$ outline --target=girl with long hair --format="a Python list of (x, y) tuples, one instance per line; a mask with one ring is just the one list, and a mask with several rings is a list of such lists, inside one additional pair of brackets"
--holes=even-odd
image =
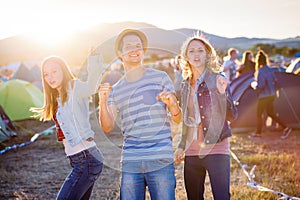
[(62, 142), (64, 146), (65, 152), (70, 162), (72, 168), (71, 172), (65, 180), (58, 194), (57, 199), (67, 199), (71, 200), (78, 199), (89, 199), (91, 195), (94, 184), (101, 172), (103, 167), (103, 157), (94, 140), (94, 133), (89, 122), (89, 96), (97, 92), (98, 84), (102, 68), (102, 56), (92, 55), (88, 59), (88, 78), (86, 82), (82, 82), (76, 79), (71, 72), (66, 62), (61, 57), (55, 56), (50, 56), (44, 59), (41, 66), (42, 76), (42, 80), (44, 91), (44, 105), (40, 108), (34, 108), (31, 110), (38, 113), (42, 121), (54, 120), (56, 125), (57, 140)]
[(230, 148), (229, 138), (231, 135), (231, 131), (228, 121), (235, 119), (237, 115), (237, 111), (234, 105), (227, 81), (226, 77), (220, 72), (220, 66), (218, 57), (214, 49), (204, 37), (198, 35), (188, 38), (182, 46), (181, 53), (182, 58), (181, 63), (183, 71), (183, 79), (181, 94), (181, 104), (183, 116), (182, 138), (178, 148), (175, 153), (175, 159), (179, 162), (184, 159), (184, 180), (188, 199), (196, 200), (197, 199), (204, 199), (204, 189), (206, 173), (209, 175), (214, 198), (216, 200), (230, 199)]

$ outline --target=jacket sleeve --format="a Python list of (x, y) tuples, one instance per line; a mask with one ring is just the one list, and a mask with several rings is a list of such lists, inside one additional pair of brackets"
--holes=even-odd
[(90, 56), (88, 57), (87, 68), (88, 74), (87, 81), (85, 82), (80, 82), (80, 84), (78, 84), (76, 90), (78, 95), (82, 96), (83, 97), (88, 97), (96, 93), (99, 86), (100, 86), (101, 80), (102, 75), (101, 74), (104, 69), (102, 60), (103, 60), (101, 55), (96, 55), (98, 56)]
[(185, 101), (184, 100), (184, 99), (186, 95), (182, 92), (188, 89), (185, 88), (185, 83), (186, 82), (182, 81), (181, 86), (181, 95), (179, 96), (181, 96), (180, 100), (181, 98), (181, 101), (180, 105), (181, 103), (182, 113), (182, 135), (180, 143), (179, 142), (178, 148), (182, 148), (181, 149), (185, 150), (186, 146), (186, 142), (188, 133), (188, 128), (186, 124), (184, 123), (185, 119), (184, 121), (184, 116), (186, 111), (184, 109), (184, 105), (183, 105)]
[(230, 91), (230, 88), (231, 87), (227, 86), (225, 94), (226, 96), (227, 105), (226, 116), (226, 120), (229, 121), (233, 121), (237, 119), (238, 115), (238, 113), (236, 105), (234, 104), (232, 95)]
[(182, 148), (181, 149), (185, 150), (187, 137), (188, 129), (188, 128), (184, 123), (183, 121), (182, 124), (182, 135), (181, 140), (178, 146), (178, 148)]
[(272, 83), (274, 86), (276, 91), (277, 90), (280, 88), (279, 86), (277, 77), (275, 72), (273, 71), (271, 71), (272, 77)]
[(259, 92), (263, 90), (265, 86), (266, 82), (266, 78), (265, 74), (266, 72), (262, 69), (264, 68), (260, 68), (258, 74), (257, 80), (258, 86), (257, 84), (257, 89)]

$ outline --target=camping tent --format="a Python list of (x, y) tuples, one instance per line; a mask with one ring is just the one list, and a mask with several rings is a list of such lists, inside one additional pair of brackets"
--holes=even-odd
[(14, 79), (19, 79), (24, 80), (30, 82), (34, 81), (35, 79), (34, 75), (31, 72), (25, 65), (25, 64), (21, 62), (16, 71), (13, 77), (11, 78)]
[(4, 110), (0, 104), (0, 142), (2, 142), (9, 139), (12, 136), (16, 136), (16, 128), (11, 121), (4, 111)]
[(30, 70), (30, 72), (34, 78), (34, 80), (41, 80), (42, 79), (41, 74), (41, 70), (39, 66), (38, 65), (34, 65)]
[(4, 83), (0, 85), (0, 105), (2, 106), (9, 117), (13, 121), (17, 120), (28, 119), (34, 114), (28, 110), (32, 107), (41, 107), (43, 104), (43, 93), (37, 87), (30, 83), (26, 81), (14, 79)]
[(6, 66), (2, 66), (0, 69), (0, 70), (2, 73), (6, 71), (12, 72), (12, 76), (8, 79), (19, 79), (24, 80), (30, 82), (32, 82), (36, 80), (41, 80), (40, 69), (37, 65), (34, 65), (30, 70), (24, 62), (15, 62)]
[(1, 117), (0, 120), (0, 142), (2, 142), (9, 139), (11, 134), (9, 130), (6, 129), (6, 127), (5, 123), (2, 119)]
[[(290, 126), (296, 128), (300, 128), (300, 113), (299, 94), (300, 88), (300, 76), (288, 73), (282, 72), (275, 72), (280, 88), (277, 92), (277, 95), (274, 104), (274, 110), (277, 115), (286, 123)], [(253, 72), (249, 72), (236, 79), (231, 82), (230, 86), (233, 98), (237, 106), (238, 112), (238, 116), (237, 120), (233, 121), (231, 125), (233, 129), (234, 128), (241, 130), (253, 130), (256, 125), (256, 105), (258, 100), (256, 91), (252, 89), (250, 85), (253, 80)]]

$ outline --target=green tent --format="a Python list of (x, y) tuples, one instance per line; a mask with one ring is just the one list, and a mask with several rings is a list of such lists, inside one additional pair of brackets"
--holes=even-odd
[(12, 121), (18, 120), (29, 119), (34, 114), (28, 110), (32, 107), (41, 107), (43, 104), (43, 93), (36, 86), (29, 82), (17, 79), (13, 79), (1, 84), (0, 85), (0, 104), (4, 109), (6, 113)]

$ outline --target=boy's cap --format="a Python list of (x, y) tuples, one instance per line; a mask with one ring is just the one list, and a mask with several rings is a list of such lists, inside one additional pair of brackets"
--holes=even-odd
[(125, 37), (123, 36), (130, 35), (137, 35), (141, 40), (143, 45), (143, 49), (145, 53), (147, 48), (148, 43), (146, 35), (142, 32), (138, 30), (134, 29), (126, 29), (122, 31), (118, 36), (115, 41), (115, 53), (118, 57), (118, 51), (120, 47), (122, 40)]

